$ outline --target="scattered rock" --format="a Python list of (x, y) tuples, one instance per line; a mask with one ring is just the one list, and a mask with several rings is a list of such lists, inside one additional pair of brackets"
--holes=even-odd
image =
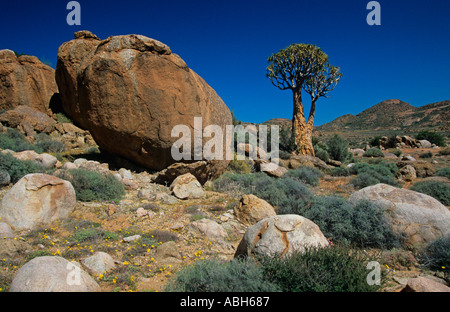
[(336, 160), (330, 159), (325, 163), (334, 167), (341, 167), (343, 165), (342, 162)]
[(48, 116), (47, 114), (39, 111), (31, 107), (22, 105), (15, 108), (7, 111), (0, 114), (0, 120), (3, 124), (8, 126), (12, 128), (17, 128), (26, 134), (30, 135), (32, 131), (36, 131), (42, 133), (50, 133), (55, 130), (56, 121)]
[(205, 235), (208, 239), (215, 241), (220, 241), (224, 240), (227, 236), (227, 232), (225, 230), (221, 225), (214, 221), (209, 219), (204, 218), (197, 221), (195, 221), (190, 224), (192, 229), (193, 229), (201, 234)]
[(122, 180), (121, 181), (125, 188), (125, 189), (130, 190), (137, 190), (139, 187), (137, 183), (133, 180), (131, 180), (127, 178), (122, 178)]
[(111, 205), (111, 204), (106, 206), (105, 210), (108, 216), (110, 216), (114, 215), (117, 211), (117, 207), (115, 205)]
[(141, 207), (137, 209), (136, 213), (136, 217), (141, 218), (147, 216), (148, 216), (148, 212), (143, 208)]
[(139, 199), (143, 199), (151, 201), (156, 200), (157, 196), (157, 195), (154, 189), (152, 188), (141, 188), (138, 193), (138, 197)]
[(6, 223), (2, 222), (0, 222), (0, 239), (9, 239), (14, 237), (12, 229), (10, 225)]
[(82, 261), (82, 264), (87, 268), (94, 274), (97, 275), (105, 273), (115, 268), (115, 262), (113, 258), (108, 254), (104, 252), (96, 252), (94, 255), (87, 258)]
[(171, 165), (165, 169), (160, 171), (154, 176), (153, 180), (157, 183), (165, 185), (170, 185), (177, 177), (185, 174), (190, 173), (196, 177), (199, 182), (203, 185), (208, 181), (214, 177), (210, 174), (213, 172), (210, 162), (202, 161), (198, 161), (193, 163), (176, 163)]
[(439, 238), (450, 234), (450, 212), (447, 208), (434, 198), (424, 194), (410, 190), (398, 188), (384, 184), (376, 184), (362, 189), (352, 194), (349, 198), (349, 202), (354, 203), (364, 200), (368, 200), (373, 202), (379, 206), (385, 213), (388, 221), (395, 232), (401, 235), (406, 235), (405, 240), (405, 244), (416, 245), (422, 245), (433, 241)]
[(5, 195), (0, 203), (0, 217), (17, 229), (31, 229), (40, 224), (50, 224), (54, 221), (67, 218), (76, 206), (76, 200), (75, 191), (70, 182), (45, 174), (28, 174), (18, 181)]
[(10, 286), (10, 292), (100, 292), (100, 287), (95, 280), (84, 271), (77, 262), (71, 262), (59, 256), (46, 256), (34, 258), (18, 270)]
[(416, 172), (417, 177), (423, 178), (435, 176), (436, 171), (433, 165), (428, 162), (419, 161), (411, 164), (414, 168)]
[(182, 199), (196, 199), (204, 197), (205, 193), (202, 186), (192, 174), (188, 173), (183, 175), (176, 178), (171, 184), (170, 189), (177, 198)]
[(409, 279), (405, 287), (402, 291), (403, 292), (450, 292), (450, 287), (447, 286), (435, 281), (432, 279), (425, 277), (420, 276), (418, 277)]
[(409, 155), (402, 155), (402, 159), (403, 161), (407, 161), (416, 162), (416, 159), (413, 157)]
[(410, 182), (416, 179), (416, 171), (413, 166), (409, 165), (407, 165), (403, 167), (398, 171), (399, 177), (402, 180)]
[(169, 257), (174, 258), (180, 260), (182, 259), (182, 257), (178, 250), (178, 248), (175, 242), (174, 241), (170, 241), (165, 243), (164, 243), (156, 248), (156, 257), (160, 259), (169, 258)]
[(141, 235), (135, 235), (131, 236), (125, 237), (124, 236), (123, 241), (130, 243), (128, 242), (132, 242), (140, 240), (142, 238)]
[(419, 143), (419, 147), (424, 148), (432, 148), (432, 146), (431, 142), (430, 142), (427, 140), (418, 140), (417, 142)]
[(323, 161), (317, 157), (311, 156), (299, 155), (295, 155), (290, 157), (288, 161), (288, 167), (291, 169), (296, 169), (301, 166), (316, 167), (319, 169), (324, 170), (331, 168), (332, 167), (328, 165)]
[(71, 162), (66, 162), (63, 166), (62, 168), (66, 170), (77, 169), (78, 169), (78, 165), (75, 164)]
[(256, 163), (259, 170), (259, 171), (264, 172), (270, 176), (278, 178), (282, 177), (282, 176), (288, 172), (289, 171), (285, 168), (275, 163), (263, 160), (257, 160)]
[(6, 170), (0, 170), (0, 187), (8, 185), (11, 181), (11, 178), (9, 174)]
[(3, 259), (7, 258), (13, 260), (17, 258), (17, 257), (21, 257), (25, 256), (29, 253), (31, 252), (32, 248), (29, 244), (24, 241), (20, 239), (5, 239), (1, 238), (0, 241), (0, 262), (2, 258)]
[(248, 228), (235, 253), (235, 257), (246, 257), (254, 255), (267, 256), (276, 256), (274, 255), (286, 256), (291, 254), (295, 251), (301, 252), (308, 247), (325, 247), (329, 245), (327, 240), (317, 225), (308, 219), (298, 215), (279, 215), (264, 219), (252, 226)]
[(258, 222), (263, 219), (276, 215), (274, 208), (267, 202), (265, 200), (261, 199), (254, 195), (250, 194), (251, 195), (243, 195), (240, 200), (238, 205), (234, 209), (234, 213), (239, 221), (247, 225), (252, 225)]
[(46, 153), (42, 153), (44, 154), (40, 154), (36, 159), (36, 162), (41, 165), (44, 169), (47, 169), (54, 168), (56, 164), (58, 161), (56, 157)]

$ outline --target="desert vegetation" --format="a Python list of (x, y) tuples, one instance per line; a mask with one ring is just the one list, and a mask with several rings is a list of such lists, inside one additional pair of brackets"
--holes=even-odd
[[(258, 292), (375, 292), (420, 291), (422, 287), (448, 290), (449, 275), (450, 183), (448, 136), (445, 127), (430, 124), (437, 113), (445, 111), (448, 100), (419, 109), (399, 100), (384, 101), (355, 116), (349, 115), (319, 127), (314, 127), (316, 104), (333, 90), (342, 77), (340, 69), (330, 64), (328, 56), (319, 47), (309, 44), (293, 44), (268, 58), (267, 77), (279, 90), (292, 90), (294, 111), (292, 120), (281, 122), (278, 166), (261, 155), (271, 155), (273, 145), (262, 151), (248, 139), (232, 146), (248, 154), (257, 149), (256, 159), (234, 160), (189, 159), (169, 157), (171, 141), (167, 135), (182, 121), (187, 129), (194, 129), (196, 116), (205, 116), (204, 123), (224, 128), (229, 125), (249, 125), (232, 113), (214, 90), (163, 43), (144, 36), (113, 36), (102, 40), (87, 30), (75, 33), (76, 39), (60, 46), (56, 71), (34, 58), (1, 49), (0, 67), (4, 58), (26, 77), (40, 77), (37, 90), (24, 87), (12, 95), (0, 108), (0, 291), (77, 291)], [(80, 285), (67, 284), (67, 267), (75, 266), (83, 277)], [(310, 116), (305, 116), (302, 92), (311, 97)], [(28, 102), (35, 106), (17, 104), (17, 94)], [(99, 58), (105, 60), (100, 71), (95, 65)], [(19, 60), (27, 59), (30, 65), (25, 69)], [(425, 286), (415, 287), (422, 279), (426, 280)], [(152, 62), (136, 63), (151, 56)], [(162, 89), (153, 88), (154, 78)], [(11, 74), (7, 79), (24, 80)]]

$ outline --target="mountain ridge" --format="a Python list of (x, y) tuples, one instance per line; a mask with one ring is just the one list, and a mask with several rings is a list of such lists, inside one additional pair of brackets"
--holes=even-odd
[(439, 128), (445, 130), (449, 129), (450, 111), (450, 100), (436, 102), (417, 107), (398, 99), (390, 99), (381, 102), (361, 112), (356, 115), (348, 114), (341, 116), (328, 123), (315, 127), (316, 131), (322, 131), (363, 130), (407, 130)]

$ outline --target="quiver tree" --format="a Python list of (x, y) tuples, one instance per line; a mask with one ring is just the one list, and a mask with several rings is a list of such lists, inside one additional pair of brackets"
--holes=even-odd
[[(312, 142), (312, 134), (317, 100), (321, 97), (326, 97), (329, 92), (334, 89), (341, 77), (340, 69), (329, 64), (328, 57), (319, 47), (309, 44), (293, 44), (288, 47), (269, 57), (266, 77), (270, 79), (273, 85), (282, 90), (291, 90), (293, 93), (293, 106), (292, 135), (295, 141), (296, 149), (295, 153), (302, 155), (310, 155), (314, 156), (314, 150)], [(311, 106), (310, 113), (306, 121), (302, 97), (302, 90), (309, 94), (311, 99)]]

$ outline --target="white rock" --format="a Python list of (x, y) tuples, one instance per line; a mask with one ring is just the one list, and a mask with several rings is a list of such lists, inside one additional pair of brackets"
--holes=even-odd
[(54, 256), (36, 257), (24, 265), (18, 270), (10, 285), (10, 292), (99, 292), (100, 288), (96, 281), (83, 270), (77, 262), (70, 262), (62, 257)]
[(5, 221), (17, 229), (30, 229), (42, 224), (50, 224), (57, 220), (67, 218), (74, 209), (76, 205), (76, 200), (75, 191), (70, 182), (45, 174), (29, 174), (20, 179), (5, 195), (0, 203), (0, 217)]

